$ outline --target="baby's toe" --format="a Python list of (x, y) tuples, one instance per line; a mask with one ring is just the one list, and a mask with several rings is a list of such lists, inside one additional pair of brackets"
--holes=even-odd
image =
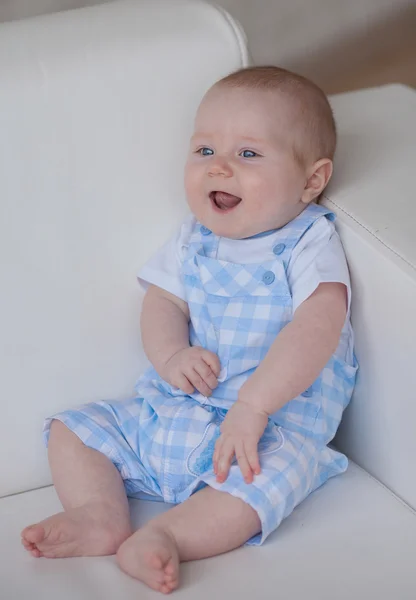
[(167, 584), (163, 584), (160, 588), (160, 592), (164, 594), (170, 594), (175, 588)]
[(33, 556), (37, 558), (41, 557), (42, 553), (33, 542), (29, 542), (29, 541), (22, 537), (21, 542), (26, 551), (27, 551)]
[(34, 544), (38, 544), (44, 539), (45, 535), (45, 531), (42, 525), (35, 525), (26, 528), (22, 533), (22, 537), (26, 542)]
[(175, 575), (176, 573), (175, 565), (174, 564), (172, 559), (170, 559), (168, 563), (166, 565), (164, 571), (166, 575)]
[(174, 565), (170, 565), (165, 569), (164, 578), (164, 583), (163, 587), (164, 589), (164, 593), (169, 593), (178, 587), (179, 582), (178, 579), (178, 573)]

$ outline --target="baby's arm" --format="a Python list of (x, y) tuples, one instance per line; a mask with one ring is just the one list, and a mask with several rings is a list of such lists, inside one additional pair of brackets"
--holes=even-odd
[(280, 409), (288, 402), (304, 391), (314, 382), (337, 348), (347, 311), (347, 289), (343, 283), (321, 283), (312, 295), (298, 307), (291, 322), (280, 332), (263, 361), (252, 375), (241, 388), (238, 400), (229, 411), (222, 425), (222, 434), (217, 443), (214, 455), (214, 466), (218, 481), (225, 481), (234, 455), (236, 456), (245, 479), (248, 483), (252, 481), (254, 473), (258, 473), (260, 469), (258, 459), (257, 444), (267, 424), (268, 417)]
[(170, 293), (154, 285), (150, 285), (144, 299), (141, 317), (142, 342), (147, 356), (155, 369), (164, 380), (188, 394), (193, 393), (196, 389), (205, 396), (209, 396), (217, 385), (217, 379), (220, 369), (219, 358), (214, 354), (198, 346), (191, 347), (189, 341), (189, 311), (187, 303)]
[(338, 283), (321, 283), (312, 295), (298, 307), (291, 322), (284, 328), (274, 342), (264, 360), (252, 376), (240, 390), (239, 398), (257, 410), (270, 415), (276, 412), (288, 402), (306, 390), (317, 378), (337, 348), (347, 312), (347, 291), (345, 285)]

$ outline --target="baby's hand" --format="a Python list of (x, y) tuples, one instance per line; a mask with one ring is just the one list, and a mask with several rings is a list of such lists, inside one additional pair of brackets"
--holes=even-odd
[(227, 478), (231, 464), (235, 456), (246, 483), (252, 483), (254, 474), (260, 474), (260, 465), (258, 455), (258, 443), (268, 423), (268, 417), (266, 413), (258, 412), (250, 405), (238, 399), (228, 412), (221, 426), (221, 435), (217, 441), (213, 457), (214, 470), (218, 483), (223, 483)]
[(187, 394), (193, 393), (195, 389), (205, 396), (210, 396), (218, 384), (218, 378), (220, 371), (220, 362), (217, 355), (209, 351), (197, 346), (192, 346), (179, 351), (172, 356), (166, 364), (162, 376), (170, 384), (180, 389)]

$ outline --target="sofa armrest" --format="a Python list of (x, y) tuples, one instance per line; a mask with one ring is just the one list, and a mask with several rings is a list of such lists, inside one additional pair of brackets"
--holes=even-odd
[(357, 354), (360, 365), (357, 385), (352, 402), (345, 414), (337, 439), (337, 445), (354, 460), (384, 483), (416, 509), (416, 480), (408, 474), (413, 472), (416, 449), (414, 426), (416, 418), (416, 314), (416, 204), (414, 198), (414, 166), (416, 162), (416, 92), (403, 86), (395, 85), (334, 96), (332, 100), (339, 129), (339, 143), (333, 180), (325, 193), (324, 203), (338, 214), (338, 228), (347, 254), (352, 278), (353, 294), (352, 319), (355, 332)]

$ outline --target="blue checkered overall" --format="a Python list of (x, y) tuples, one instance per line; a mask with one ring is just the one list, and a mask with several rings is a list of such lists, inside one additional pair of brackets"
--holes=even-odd
[(354, 387), (356, 364), (336, 352), (312, 386), (272, 416), (259, 443), (261, 471), (252, 484), (246, 484), (235, 462), (225, 483), (217, 484), (213, 471), (212, 456), (221, 423), (231, 405), (237, 400), (239, 389), (262, 361), (279, 332), (292, 318), (292, 301), (286, 273), (293, 248), (317, 219), (334, 217), (324, 208), (314, 204), (309, 206), (294, 220), (281, 229), (267, 233), (271, 250), (261, 263), (239, 264), (217, 259), (219, 238), (199, 223), (194, 226), (183, 263), (182, 272), (190, 314), (190, 343), (207, 349), (220, 356), (221, 370), (218, 386), (209, 399), (199, 393), (187, 395), (163, 381), (152, 367), (138, 380), (135, 398), (123, 401), (91, 403), (76, 410), (69, 410), (49, 418), (45, 424), (45, 439), (48, 440), (50, 423), (53, 418), (61, 420), (87, 445), (105, 454), (119, 468), (128, 496), (139, 497), (143, 494), (172, 503), (182, 502), (205, 485), (227, 492), (247, 502), (259, 515), (263, 531), (248, 543), (260, 544), (300, 502), (329, 478), (347, 469), (347, 457), (327, 446), (334, 436)]

